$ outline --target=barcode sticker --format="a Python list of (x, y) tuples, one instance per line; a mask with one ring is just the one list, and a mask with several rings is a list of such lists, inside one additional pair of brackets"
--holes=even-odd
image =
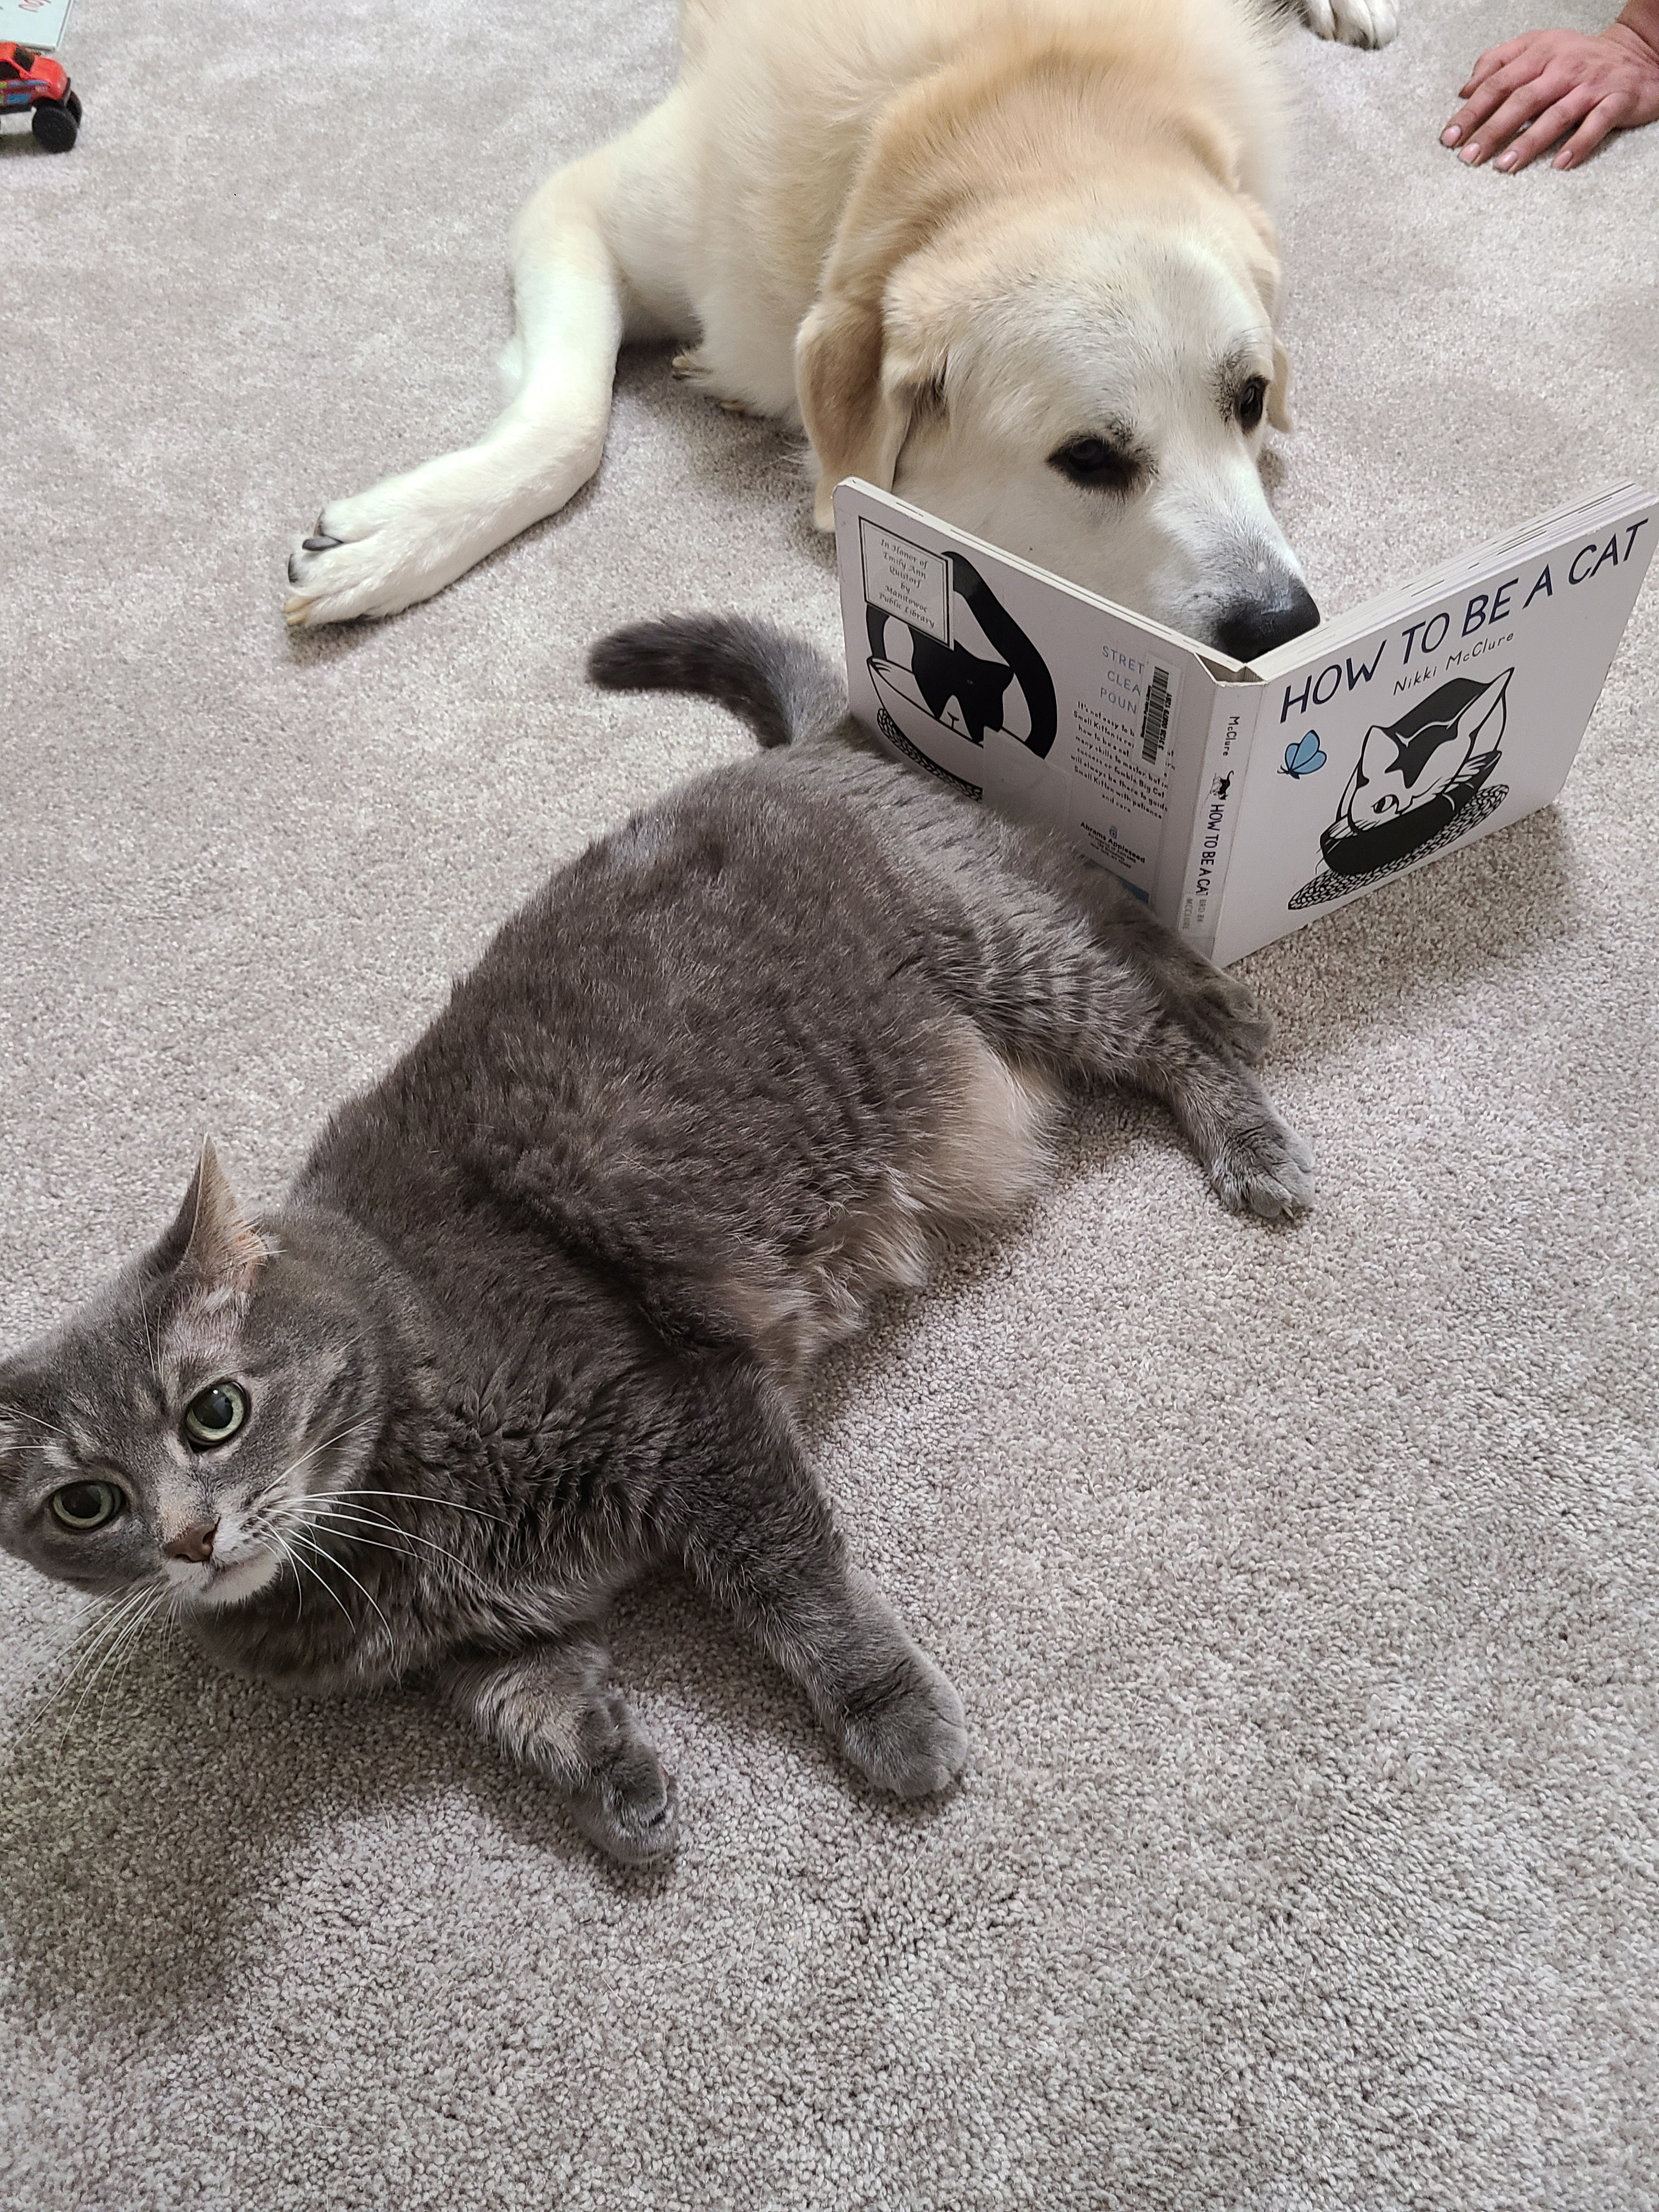
[(1142, 757), (1146, 763), (1156, 764), (1165, 744), (1170, 710), (1170, 674), (1166, 669), (1155, 665), (1152, 678), (1146, 692), (1140, 734)]

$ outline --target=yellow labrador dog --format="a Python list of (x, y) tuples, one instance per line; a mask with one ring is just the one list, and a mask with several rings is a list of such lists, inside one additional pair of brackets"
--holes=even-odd
[[(556, 174), (522, 211), (511, 238), (517, 327), (507, 364), (514, 397), (480, 441), (329, 505), (290, 558), (287, 620), (297, 627), (392, 612), (435, 592), (512, 536), (562, 507), (600, 465), (618, 347), (625, 339), (685, 339), (676, 369), (726, 403), (805, 427), (817, 476), (817, 520), (829, 527), (833, 485), (855, 473), (1130, 606), (1247, 658), (1312, 625), (1317, 612), (1264, 497), (1257, 465), (1265, 421), (1287, 427), (1287, 359), (1274, 331), (1281, 270), (1268, 202), (1280, 125), (1267, 0), (684, 0), (680, 82), (632, 131)], [(1302, 0), (1314, 29), (1362, 45), (1393, 35), (1392, 0)]]

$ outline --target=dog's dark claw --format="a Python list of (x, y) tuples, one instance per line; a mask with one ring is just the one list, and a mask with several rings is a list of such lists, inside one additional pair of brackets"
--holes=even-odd
[(302, 541), (304, 550), (318, 552), (335, 548), (343, 542), (337, 538), (328, 535), (314, 535)]
[(296, 556), (290, 556), (287, 567), (288, 580), (292, 584), (297, 584), (301, 581), (296, 565)]

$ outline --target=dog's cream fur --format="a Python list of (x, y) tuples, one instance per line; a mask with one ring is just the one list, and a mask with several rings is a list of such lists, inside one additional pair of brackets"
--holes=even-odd
[[(290, 562), (287, 619), (296, 626), (391, 612), (434, 593), (510, 537), (563, 506), (599, 465), (618, 345), (629, 337), (695, 339), (675, 366), (724, 402), (805, 426), (817, 465), (819, 523), (836, 481), (854, 472), (1139, 610), (1214, 640), (1306, 598), (1293, 557), (1267, 510), (1257, 470), (1261, 386), (1272, 421), (1286, 425), (1286, 356), (1274, 333), (1280, 266), (1268, 203), (1279, 117), (1266, 33), (1252, 0), (684, 0), (680, 83), (635, 130), (556, 175), (522, 211), (512, 236), (518, 329), (508, 357), (513, 398), (479, 443), (330, 505)], [(1138, 457), (1133, 489), (1080, 488), (1052, 463), (1079, 438), (1103, 438)], [(1391, 0), (1304, 0), (1316, 29), (1365, 45), (1393, 35)]]

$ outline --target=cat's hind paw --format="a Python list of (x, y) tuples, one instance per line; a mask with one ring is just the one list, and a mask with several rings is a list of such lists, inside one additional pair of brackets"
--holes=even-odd
[(1253, 988), (1221, 969), (1209, 969), (1179, 993), (1176, 1015), (1184, 1027), (1211, 1051), (1250, 1067), (1260, 1066), (1273, 1037), (1273, 1025)]

